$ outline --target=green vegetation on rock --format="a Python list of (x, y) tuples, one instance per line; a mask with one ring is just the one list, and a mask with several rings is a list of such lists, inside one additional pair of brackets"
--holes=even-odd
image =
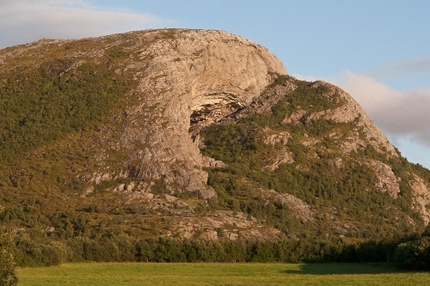
[[(351, 154), (345, 154), (330, 135), (334, 132), (345, 134), (357, 127), (355, 121), (348, 123), (339, 123), (327, 120), (306, 123), (299, 121), (294, 124), (283, 123), (283, 120), (296, 110), (310, 106), (307, 112), (336, 108), (340, 98), (323, 96), (328, 92), (327, 88), (311, 88), (309, 83), (294, 81), (300, 88), (280, 99), (269, 112), (256, 113), (234, 122), (227, 121), (211, 125), (202, 131), (203, 145), (203, 154), (226, 163), (224, 168), (209, 169), (209, 183), (217, 192), (216, 204), (210, 204), (216, 208), (225, 208), (242, 212), (266, 220), (284, 232), (286, 236), (296, 233), (305, 236), (302, 224), (291, 225), (291, 216), (284, 206), (269, 202), (259, 190), (270, 189), (280, 194), (291, 194), (309, 204), (314, 212), (318, 212), (320, 229), (326, 231), (312, 234), (318, 236), (341, 234), (335, 222), (328, 219), (327, 206), (352, 227), (362, 225), (354, 231), (349, 231), (348, 237), (362, 239), (378, 239), (389, 236), (398, 238), (411, 232), (406, 222), (408, 216), (414, 216), (410, 199), (412, 190), (406, 185), (402, 185), (402, 197), (395, 199), (388, 194), (378, 191), (375, 186), (377, 179), (375, 172), (365, 164), (366, 160), (375, 159), (398, 166), (403, 162), (401, 158), (386, 159), (371, 147)], [(268, 144), (263, 142), (270, 132), (288, 134), (287, 144), (280, 143)], [(270, 161), (287, 152), (291, 152), (294, 162), (281, 163), (274, 169), (267, 168)], [(316, 142), (311, 148), (302, 142), (312, 138)], [(396, 222), (390, 221), (390, 217), (404, 217)], [(341, 161), (341, 167), (335, 165), (336, 161)], [(403, 174), (397, 174), (402, 178)]]

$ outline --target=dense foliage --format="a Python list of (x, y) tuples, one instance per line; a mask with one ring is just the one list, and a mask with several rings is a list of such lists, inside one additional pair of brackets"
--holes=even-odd
[(13, 254), (14, 248), (12, 239), (9, 233), (4, 231), (5, 230), (0, 229), (0, 286), (10, 286), (17, 285), (18, 280), (15, 274), (15, 264)]
[(430, 271), (430, 233), (428, 228), (424, 233), (406, 241), (398, 245), (394, 257), (394, 261), (396, 265), (402, 268), (410, 270), (421, 270)]
[(348, 244), (341, 240), (290, 240), (270, 241), (240, 240), (234, 241), (227, 239), (214, 240), (169, 238), (140, 238), (123, 233), (116, 235), (101, 235), (92, 238), (84, 237), (74, 237), (62, 242), (38, 238), (34, 240), (21, 235), (17, 247), (16, 258), (18, 265), (27, 266), (58, 265), (65, 262), (85, 260), (103, 262), (123, 261), (136, 262), (304, 262), (391, 262), (396, 245), (372, 242), (354, 245)]
[[(56, 265), (67, 262), (87, 261), (108, 262), (120, 261), (137, 262), (349, 262), (378, 262), (389, 263), (393, 262), (399, 267), (411, 270), (429, 270), (430, 255), (429, 237), (424, 235), (418, 238), (395, 241), (370, 241), (352, 244), (340, 239), (307, 239), (295, 240), (287, 239), (272, 241), (242, 240), (233, 241), (225, 238), (212, 241), (201, 239), (185, 239), (168, 237), (150, 238), (143, 238), (124, 233), (99, 233), (95, 236), (75, 236), (64, 240), (60, 240), (21, 233), (15, 238), (16, 244), (14, 252), (16, 263), (21, 266), (43, 266)], [(11, 279), (15, 276), (13, 267), (9, 267), (7, 273)], [(11, 266), (9, 259), (7, 264), (1, 264)]]
[[(95, 123), (110, 111), (121, 95), (125, 94), (127, 82), (125, 78), (120, 78), (110, 69), (103, 65), (98, 65), (92, 62), (84, 62), (73, 71), (73, 75), (62, 76), (74, 64), (71, 62), (56, 60), (56, 61), (41, 65), (36, 71), (15, 71), (2, 80), (2, 85), (0, 101), (0, 157), (3, 163), (12, 160), (22, 154), (45, 144), (61, 138), (73, 131), (79, 131), (93, 127)], [(26, 72), (38, 75), (30, 77)]]

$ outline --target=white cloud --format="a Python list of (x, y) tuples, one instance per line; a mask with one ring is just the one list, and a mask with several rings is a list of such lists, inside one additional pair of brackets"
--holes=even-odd
[(384, 78), (396, 76), (404, 76), (407, 74), (414, 75), (417, 73), (430, 72), (430, 58), (421, 58), (419, 59), (407, 59), (388, 64), (378, 68), (370, 70), (366, 74), (374, 78)]
[(362, 106), (373, 121), (385, 132), (392, 138), (401, 137), (406, 137), (430, 148), (430, 130), (429, 126), (430, 118), (430, 89), (419, 89), (404, 91), (395, 90), (384, 84), (376, 81), (369, 76), (356, 74), (351, 72), (345, 72), (343, 75), (331, 81), (345, 90), (353, 96)]
[(152, 15), (139, 13), (129, 10), (115, 10), (92, 6), (86, 0), (16, 0), (12, 1), (8, 0), (0, 0), (0, 47), (4, 47), (22, 43), (30, 42), (42, 38), (77, 38), (97, 36), (134, 30), (160, 27), (167, 24), (170, 21)]

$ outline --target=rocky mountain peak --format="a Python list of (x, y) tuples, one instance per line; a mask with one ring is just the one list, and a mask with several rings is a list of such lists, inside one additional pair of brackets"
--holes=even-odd
[[(182, 186), (186, 191), (199, 191), (204, 199), (216, 195), (206, 184), (207, 174), (201, 169), (206, 163), (194, 141), (200, 129), (223, 118), (250, 103), (252, 99), (260, 95), (263, 90), (272, 80), (271, 73), (286, 74), (286, 70), (282, 63), (264, 47), (238, 36), (221, 31), (199, 30), (155, 30), (144, 32), (137, 32), (122, 36), (134, 42), (131, 48), (137, 52), (137, 57), (124, 69), (133, 69), (139, 84), (133, 96), (141, 99), (139, 103), (127, 109), (127, 127), (120, 138), (122, 147), (133, 149), (132, 145), (145, 144), (145, 148), (133, 151), (128, 158), (127, 162), (140, 162), (128, 167), (126, 176), (139, 177), (143, 179), (162, 179), (168, 185)], [(149, 117), (144, 115), (149, 109), (153, 114)]]

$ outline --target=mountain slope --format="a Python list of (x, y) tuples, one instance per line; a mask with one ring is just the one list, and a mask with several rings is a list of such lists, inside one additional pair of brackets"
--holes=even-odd
[(304, 82), (288, 76), (284, 65), (264, 47), (240, 37), (219, 31), (167, 29), (133, 32), (83, 40), (45, 40), (0, 50), (0, 126), (2, 130), (0, 144), (0, 203), (4, 208), (0, 218), (22, 240), (56, 241), (69, 246), (74, 239), (99, 241), (109, 237), (124, 236), (138, 238), (170, 237), (212, 240), (293, 240), (341, 239), (346, 242), (392, 239), (423, 230), (430, 220), (429, 171), (404, 159), (352, 98), (339, 88), (324, 82)]

